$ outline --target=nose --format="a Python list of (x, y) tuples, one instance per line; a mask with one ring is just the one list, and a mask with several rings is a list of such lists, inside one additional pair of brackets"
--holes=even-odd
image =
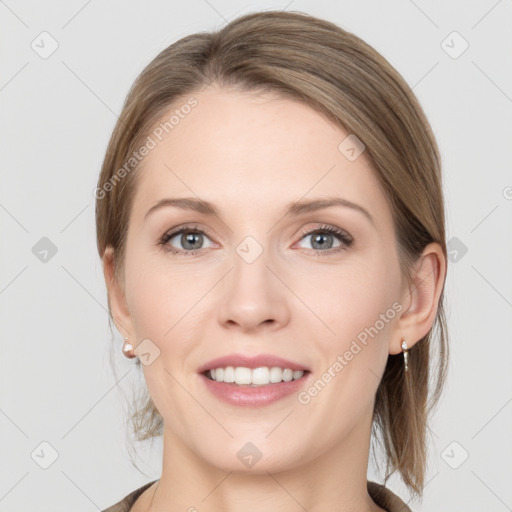
[(255, 261), (248, 262), (236, 252), (233, 257), (233, 268), (223, 280), (222, 291), (218, 313), (218, 321), (225, 327), (236, 328), (243, 332), (253, 332), (259, 329), (273, 330), (281, 328), (288, 323), (290, 318), (289, 301), (292, 294), (282, 282), (287, 280), (277, 276), (281, 273), (273, 264), (271, 269), (268, 255), (264, 250)]

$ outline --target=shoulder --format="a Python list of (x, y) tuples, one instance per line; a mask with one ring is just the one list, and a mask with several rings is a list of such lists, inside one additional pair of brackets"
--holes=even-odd
[(368, 492), (373, 501), (379, 506), (386, 509), (389, 512), (412, 512), (410, 508), (396, 495), (393, 492), (382, 485), (372, 481), (368, 481), (367, 486)]
[(101, 512), (129, 512), (131, 508), (140, 495), (152, 485), (157, 481), (150, 482), (135, 490), (126, 496), (120, 501), (106, 509)]

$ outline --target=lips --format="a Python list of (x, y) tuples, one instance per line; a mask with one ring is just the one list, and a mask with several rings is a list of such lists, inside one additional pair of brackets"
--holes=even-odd
[(304, 371), (311, 371), (308, 367), (300, 363), (286, 359), (270, 354), (261, 354), (254, 356), (248, 356), (240, 354), (232, 354), (226, 356), (220, 357), (212, 360), (204, 364), (198, 368), (198, 373), (203, 373), (211, 369), (222, 368), (230, 366), (235, 367), (246, 367), (252, 369), (263, 367), (279, 367), (285, 369), (290, 369), (293, 371), (303, 370)]

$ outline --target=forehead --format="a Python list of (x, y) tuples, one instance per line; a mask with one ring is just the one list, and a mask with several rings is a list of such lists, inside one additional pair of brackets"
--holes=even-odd
[[(390, 215), (381, 187), (363, 152), (357, 159), (350, 161), (338, 147), (350, 134), (324, 117), (306, 104), (273, 94), (257, 94), (211, 87), (193, 96), (196, 102), (192, 109), (179, 109), (188, 101), (177, 102), (164, 112), (152, 131), (155, 146), (143, 160), (140, 167), (133, 211), (144, 212), (159, 200), (168, 197), (186, 197), (195, 196), (223, 207), (251, 213), (281, 209), (283, 205), (303, 198), (339, 195), (345, 199), (362, 204), (378, 216)], [(174, 114), (174, 124), (168, 123)]]

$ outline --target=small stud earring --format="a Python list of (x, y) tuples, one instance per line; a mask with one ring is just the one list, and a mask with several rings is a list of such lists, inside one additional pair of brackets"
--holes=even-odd
[(403, 351), (404, 357), (404, 361), (405, 371), (407, 372), (409, 371), (408, 364), (408, 352), (407, 343), (404, 337), (402, 340), (401, 346)]
[(124, 356), (130, 359), (137, 357), (134, 351), (133, 346), (128, 340), (128, 338), (124, 338), (124, 343), (122, 348), (122, 352)]

